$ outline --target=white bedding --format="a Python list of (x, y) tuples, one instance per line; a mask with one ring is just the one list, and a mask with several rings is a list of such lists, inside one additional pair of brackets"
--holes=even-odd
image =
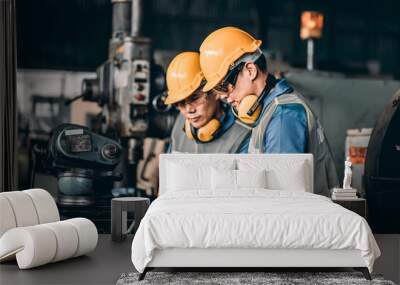
[(173, 192), (167, 193), (156, 199), (151, 205), (142, 221), (134, 238), (132, 246), (132, 261), (136, 269), (141, 273), (152, 258), (155, 249), (175, 248), (269, 248), (280, 249), (284, 248), (297, 249), (356, 249), (360, 251), (366, 265), (372, 273), (373, 262), (380, 254), (379, 248), (365, 219), (354, 213), (332, 202), (328, 198), (310, 193), (295, 191), (284, 191), (260, 189), (242, 189), (238, 191), (228, 191), (218, 190), (218, 192), (196, 191)]

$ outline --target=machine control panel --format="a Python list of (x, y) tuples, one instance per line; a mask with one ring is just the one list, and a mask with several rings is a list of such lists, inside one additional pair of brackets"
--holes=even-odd
[(99, 135), (85, 128), (72, 125), (68, 125), (57, 135), (56, 142), (56, 148), (54, 149), (54, 153), (59, 153), (55, 156), (62, 160), (71, 160), (76, 162), (77, 166), (88, 165), (92, 166), (97, 165), (101, 168), (107, 168), (116, 165), (119, 161), (122, 154), (122, 147), (115, 141), (107, 137)]
[(65, 136), (68, 143), (70, 153), (76, 153), (87, 152), (92, 150), (92, 146), (91, 137), (89, 134), (84, 134), (83, 129), (76, 129), (72, 130), (66, 130), (65, 132)]
[(132, 90), (131, 88), (132, 94), (132, 103), (139, 105), (145, 105), (149, 103), (150, 93), (150, 62), (147, 60), (143, 60), (139, 59), (132, 62)]

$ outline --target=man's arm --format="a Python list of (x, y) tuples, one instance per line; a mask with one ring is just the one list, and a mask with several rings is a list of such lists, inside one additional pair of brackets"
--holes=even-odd
[(266, 153), (303, 153), (306, 151), (308, 134), (308, 126), (306, 113), (302, 105), (297, 104), (290, 104), (286, 105), (281, 105), (277, 107), (267, 127), (264, 142), (264, 149)]

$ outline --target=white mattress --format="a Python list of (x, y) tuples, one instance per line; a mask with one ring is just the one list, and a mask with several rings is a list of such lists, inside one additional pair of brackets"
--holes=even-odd
[(155, 250), (173, 248), (196, 248), (200, 249), (215, 248), (277, 249), (310, 249), (359, 250), (366, 266), (372, 271), (374, 260), (381, 254), (367, 223), (362, 217), (332, 202), (326, 197), (304, 192), (268, 190), (264, 189), (248, 189), (239, 191), (207, 193), (196, 191), (172, 192), (164, 194), (153, 202), (141, 223), (132, 244), (132, 262), (138, 271), (142, 272), (153, 258)]

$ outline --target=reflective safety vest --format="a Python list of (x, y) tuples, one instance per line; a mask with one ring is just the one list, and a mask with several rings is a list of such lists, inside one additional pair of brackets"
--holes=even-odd
[(331, 151), (322, 127), (318, 119), (311, 110), (301, 95), (295, 92), (284, 94), (275, 98), (274, 99), (267, 108), (263, 116), (260, 120), (258, 125), (253, 128), (249, 144), (249, 153), (265, 153), (264, 147), (265, 133), (270, 121), (276, 109), (279, 105), (292, 104), (299, 104), (303, 106), (307, 114), (308, 130), (308, 139), (306, 153), (310, 153), (313, 154), (314, 167), (314, 193), (326, 196), (330, 196), (330, 189), (339, 185), (336, 171)]
[(251, 128), (241, 123), (236, 120), (231, 127), (227, 130), (219, 137), (210, 142), (202, 143), (190, 140), (182, 130), (184, 126), (185, 119), (182, 115), (178, 115), (171, 136), (171, 152), (196, 153), (237, 153), (242, 143), (250, 134)]

